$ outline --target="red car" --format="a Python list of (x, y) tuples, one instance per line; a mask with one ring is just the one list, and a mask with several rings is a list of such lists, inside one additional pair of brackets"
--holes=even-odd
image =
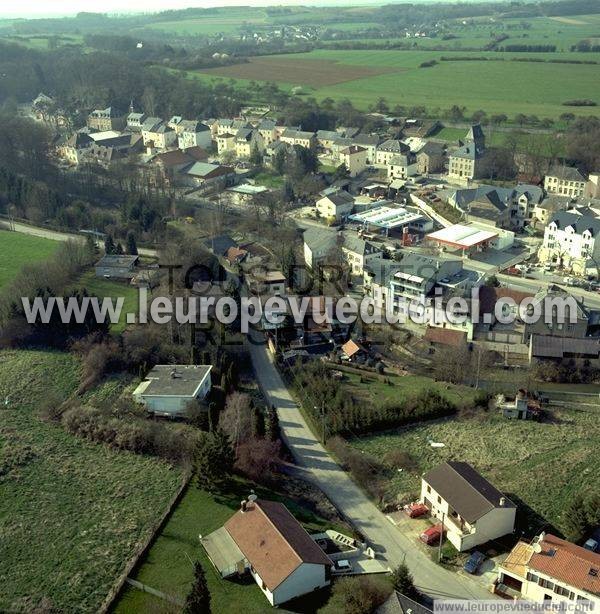
[(410, 518), (414, 518), (422, 516), (428, 513), (430, 511), (425, 504), (415, 502), (405, 505), (403, 509)]
[(442, 537), (442, 524), (437, 525), (433, 526), (421, 533), (420, 538), (424, 543), (428, 545), (432, 545), (437, 544)]

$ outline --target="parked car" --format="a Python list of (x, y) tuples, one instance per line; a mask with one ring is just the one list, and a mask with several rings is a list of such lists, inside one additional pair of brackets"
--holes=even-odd
[(438, 543), (442, 537), (443, 532), (441, 523), (429, 528), (421, 533), (420, 538), (421, 541), (428, 545), (434, 545)]
[(422, 516), (428, 513), (430, 511), (425, 504), (416, 502), (415, 502), (405, 505), (403, 509), (410, 518), (414, 518)]
[(486, 559), (484, 554), (478, 551), (474, 551), (469, 558), (465, 563), (463, 569), (467, 572), (471, 574), (475, 574)]
[(598, 550), (599, 544), (595, 539), (591, 538), (584, 543), (583, 548), (590, 551), (595, 552), (599, 551)]

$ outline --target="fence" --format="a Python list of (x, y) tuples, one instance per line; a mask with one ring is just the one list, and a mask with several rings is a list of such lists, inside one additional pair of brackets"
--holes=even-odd
[[(117, 599), (126, 583), (131, 584), (136, 581), (128, 579), (129, 574), (134, 570), (140, 560), (148, 551), (155, 539), (157, 535), (165, 525), (175, 507), (181, 499), (188, 485), (191, 478), (191, 472), (187, 471), (178, 490), (170, 501), (165, 511), (161, 517), (156, 523), (143, 543), (139, 545), (132, 556), (127, 562), (124, 569), (107, 595), (98, 610), (100, 614), (106, 614)], [(153, 594), (160, 593), (154, 589), (145, 591)]]
[(184, 606), (184, 601), (176, 597), (167, 594), (142, 583), (127, 577), (126, 582), (130, 585), (141, 591), (146, 592), (176, 605), (180, 606)]

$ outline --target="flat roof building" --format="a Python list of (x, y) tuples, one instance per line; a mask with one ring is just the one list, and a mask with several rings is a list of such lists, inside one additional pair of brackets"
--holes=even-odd
[(146, 406), (149, 412), (159, 415), (174, 417), (184, 415), (187, 405), (194, 400), (204, 400), (211, 390), (211, 365), (156, 365), (134, 391), (133, 396), (136, 401)]

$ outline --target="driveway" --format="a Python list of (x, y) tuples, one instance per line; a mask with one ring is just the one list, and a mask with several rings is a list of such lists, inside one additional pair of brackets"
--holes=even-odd
[(283, 438), (298, 465), (303, 468), (304, 475), (323, 491), (344, 517), (365, 536), (369, 543), (391, 568), (404, 561), (409, 566), (418, 589), (434, 598), (491, 599), (492, 595), (477, 582), (450, 572), (434, 563), (414, 546), (414, 535), (403, 532), (391, 523), (326, 451), (308, 427), (297, 405), (285, 385), (259, 333), (252, 330), (249, 341), (250, 352), (257, 379), (268, 401), (277, 408)]

